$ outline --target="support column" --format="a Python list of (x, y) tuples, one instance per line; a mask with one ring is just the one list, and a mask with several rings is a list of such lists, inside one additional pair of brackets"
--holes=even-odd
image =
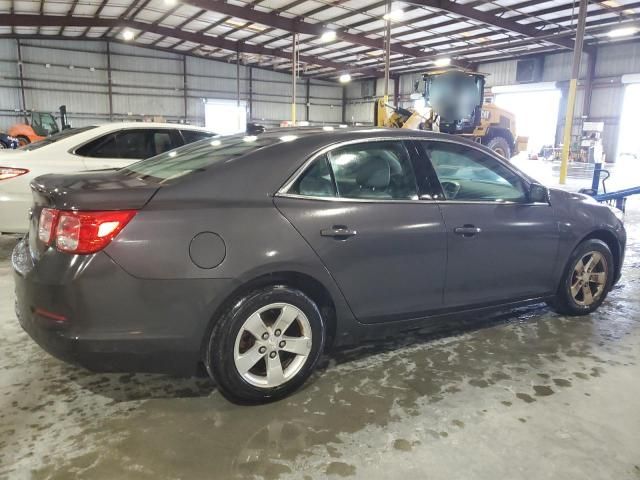
[(310, 122), (310, 90), (311, 86), (309, 77), (307, 77), (306, 82), (306, 97), (305, 101), (306, 113), (306, 121)]
[(292, 35), (292, 93), (291, 114), (291, 118), (292, 126), (296, 126), (296, 98), (297, 76), (297, 51), (298, 47), (297, 42), (297, 33), (294, 32)]
[(398, 76), (394, 76), (393, 81), (394, 79), (394, 92), (393, 103), (395, 107), (399, 107), (399, 86), (400, 82), (399, 81), (400, 77)]
[(342, 86), (342, 112), (341, 116), (342, 122), (343, 124), (347, 124), (346, 116), (347, 96), (347, 90), (346, 86)]
[(577, 88), (583, 44), (587, 12), (588, 0), (580, 0), (578, 21), (573, 58), (572, 75), (570, 80), (565, 121), (565, 127), (563, 139), (563, 145), (559, 184), (565, 184), (568, 170), (568, 162), (570, 147)]
[(240, 105), (240, 54), (238, 49), (236, 52), (236, 91), (237, 107), (241, 106)]
[(249, 121), (253, 121), (253, 97), (252, 78), (252, 74), (253, 70), (251, 66), (249, 66), (248, 69), (248, 107)]
[(391, 12), (391, 0), (387, 0), (386, 9), (386, 18), (385, 41), (385, 58), (384, 81), (384, 105), (388, 104), (389, 88), (390, 65), (391, 43), (391, 20), (390, 16)]
[(253, 67), (249, 67), (249, 117), (249, 121), (252, 122), (253, 120)]
[(188, 98), (187, 91), (188, 87), (187, 78), (187, 59), (186, 55), (183, 55), (183, 92), (184, 114), (184, 123), (187, 124), (188, 122)]
[(23, 113), (25, 123), (28, 123), (28, 117), (27, 110), (25, 93), (24, 80), (23, 68), (21, 46), (20, 39), (16, 39), (17, 45), (18, 68), (20, 88), (21, 100), (21, 109)]
[(595, 77), (595, 70), (597, 59), (597, 49), (594, 49), (588, 53), (588, 58), (587, 75), (585, 80), (584, 89), (584, 93), (582, 113), (583, 117), (590, 117), (590, 112), (593, 90), (593, 81)]
[(107, 73), (108, 95), (108, 101), (109, 121), (113, 121), (113, 100), (112, 77), (111, 63), (110, 48), (110, 43), (108, 40), (106, 43), (107, 65)]

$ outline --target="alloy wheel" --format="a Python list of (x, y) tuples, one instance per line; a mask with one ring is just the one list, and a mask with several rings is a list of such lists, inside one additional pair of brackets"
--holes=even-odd
[(274, 388), (286, 383), (297, 375), (305, 364), (312, 348), (312, 335), (311, 326), (307, 317), (298, 307), (288, 303), (273, 303), (260, 308), (246, 319), (239, 331), (236, 338), (234, 348), (234, 361), (236, 369), (243, 379), (253, 386), (261, 388)]
[(600, 253), (596, 251), (592, 251), (585, 254), (576, 264), (572, 275), (570, 291), (575, 302), (579, 305), (588, 307), (598, 300), (603, 293), (605, 289), (607, 281), (607, 262), (605, 257)]

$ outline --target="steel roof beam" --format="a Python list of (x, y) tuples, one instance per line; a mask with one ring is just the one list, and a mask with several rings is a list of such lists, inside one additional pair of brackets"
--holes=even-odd
[[(313, 24), (305, 22), (299, 18), (287, 18), (283, 16), (238, 6), (223, 2), (219, 0), (187, 0), (183, 3), (250, 21), (256, 23), (294, 33), (300, 33), (315, 36), (321, 36), (326, 30), (322, 23)], [(373, 48), (380, 49), (384, 48), (384, 40), (371, 38), (364, 35), (348, 33), (343, 28), (335, 31), (340, 40)], [(391, 45), (391, 49), (394, 53), (398, 53), (409, 56), (417, 56), (422, 54), (421, 49), (404, 47), (396, 43)]]
[[(549, 41), (548, 36), (549, 32), (565, 37), (569, 35), (573, 35), (573, 31), (567, 26), (546, 30), (539, 30), (539, 35), (535, 38), (527, 38), (519, 37), (508, 39), (498, 39), (487, 42), (480, 45), (472, 45), (471, 48), (491, 48), (497, 44), (503, 44), (504, 42), (513, 41), (525, 43), (535, 43), (541, 41)], [(619, 13), (619, 11), (637, 8), (640, 8), (640, 1), (625, 5), (604, 10), (599, 10), (593, 13)], [(490, 33), (485, 32), (455, 40), (461, 42), (476, 40), (500, 33), (502, 32), (494, 32)], [(617, 17), (595, 20), (587, 23), (588, 27), (600, 25), (606, 23), (611, 23), (619, 21)], [(446, 45), (453, 42), (448, 39), (424, 45), (422, 47), (431, 49), (434, 47)], [(357, 53), (353, 52), (331, 58), (331, 60), (340, 61), (351, 57)], [(565, 16), (554, 19), (555, 24), (570, 21), (575, 17), (571, 16)], [(465, 29), (447, 32), (452, 35), (457, 35), (470, 30), (474, 30), (482, 27), (477, 26), (470, 29)], [(434, 55), (444, 55), (451, 54), (452, 49), (436, 51)], [(555, 10), (559, 7), (554, 7), (538, 12), (539, 15), (550, 13), (549, 10)], [(538, 22), (529, 25), (536, 28), (545, 24), (545, 22)], [(460, 50), (466, 47), (455, 47), (455, 50)], [(524, 18), (522, 16), (511, 18), (516, 19)], [(357, 54), (366, 54), (366, 51), (364, 51)], [(634, 18), (634, 17), (627, 14), (627, 17)], [(347, 47), (351, 49), (354, 47)]]
[[(524, 36), (534, 38), (541, 33), (536, 29), (495, 15), (489, 12), (485, 12), (463, 4), (456, 3), (450, 0), (409, 0), (413, 4), (433, 8), (457, 14), (469, 19), (478, 21), (487, 25), (495, 26), (511, 32), (517, 33)], [(574, 40), (566, 39), (560, 39), (556, 40), (549, 40), (550, 42), (567, 49), (573, 49), (575, 44)]]
[[(441, 55), (460, 53), (462, 55), (471, 55), (485, 51), (503, 47), (505, 51), (489, 57), (470, 58), (465, 60), (473, 64), (485, 62), (487, 58), (508, 58), (509, 55), (520, 54), (524, 52), (508, 50), (510, 49), (530, 44), (530, 39), (521, 39), (515, 42), (511, 42), (506, 40), (502, 40), (503, 43), (495, 47), (484, 45), (471, 49), (465, 49), (465, 47), (457, 47), (446, 51), (442, 51)], [(621, 23), (617, 23), (614, 19), (600, 19), (591, 22), (587, 26), (587, 34), (597, 34), (609, 29), (613, 25), (637, 25), (634, 20)], [(405, 60), (400, 60), (392, 61), (391, 67), (405, 66), (408, 68), (400, 71), (394, 69), (393, 73), (406, 73), (414, 70), (409, 67), (417, 62), (426, 62), (433, 58), (433, 56), (426, 56), (412, 59), (410, 63)], [(372, 69), (376, 70), (377, 74), (380, 74), (382, 66), (363, 65), (362, 67), (348, 70), (353, 74), (363, 72), (370, 73)], [(546, 41), (548, 37), (565, 37), (571, 34), (558, 28), (541, 37), (540, 40)], [(541, 46), (540, 48), (546, 51), (558, 51), (557, 46)], [(315, 70), (307, 73), (312, 76), (317, 76)], [(536, 49), (529, 49), (526, 53), (538, 51)], [(324, 76), (328, 75), (324, 72), (318, 75)], [(634, 17), (640, 20), (639, 16)], [(314, 69), (318, 71), (321, 69)]]
[[(194, 32), (188, 32), (137, 21), (106, 18), (82, 17), (70, 17), (50, 15), (41, 15), (27, 14), (23, 15), (11, 14), (0, 14), (0, 24), (13, 27), (18, 26), (55, 26), (69, 27), (73, 26), (80, 27), (127, 27), (144, 32), (148, 32), (236, 52), (270, 56), (289, 59), (291, 54), (280, 49), (268, 48), (239, 41), (235, 41)], [(305, 63), (342, 70), (346, 65), (315, 57), (301, 55), (300, 60)], [(145, 47), (144, 43), (136, 46)]]

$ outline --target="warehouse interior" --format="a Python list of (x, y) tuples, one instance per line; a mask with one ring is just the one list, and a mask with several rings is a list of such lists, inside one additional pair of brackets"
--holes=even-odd
[[(290, 397), (265, 405), (241, 406), (228, 402), (206, 375), (187, 378), (146, 373), (98, 373), (60, 361), (42, 350), (23, 330), (16, 317), (12, 250), (25, 234), (0, 233), (0, 478), (15, 479), (191, 479), (482, 478), (640, 479), (640, 269), (640, 168), (640, 136), (636, 133), (640, 103), (640, 3), (629, 0), (99, 0), (0, 0), (0, 134), (34, 121), (34, 113), (50, 113), (62, 130), (126, 122), (202, 127), (223, 136), (247, 132), (255, 126), (270, 132), (289, 127), (323, 127), (328, 131), (362, 127), (378, 134), (377, 104), (382, 98), (390, 111), (416, 112), (425, 107), (424, 74), (450, 68), (484, 74), (483, 100), (515, 115), (515, 135), (526, 138), (528, 146), (506, 161), (547, 187), (612, 195), (598, 199), (624, 211), (627, 244), (621, 279), (598, 310), (583, 317), (564, 316), (541, 303), (450, 322), (445, 330), (420, 330), (325, 352), (310, 379)], [(0, 173), (11, 156), (10, 144), (0, 150)], [(0, 174), (0, 210), (5, 201)]]

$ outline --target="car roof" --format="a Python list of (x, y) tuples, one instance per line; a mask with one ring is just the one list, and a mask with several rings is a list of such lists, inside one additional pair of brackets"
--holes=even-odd
[(334, 140), (337, 141), (347, 141), (351, 139), (383, 137), (387, 138), (392, 137), (397, 137), (423, 139), (437, 139), (448, 138), (458, 140), (466, 140), (459, 135), (452, 135), (430, 131), (406, 129), (376, 127), (372, 126), (345, 127), (323, 126), (321, 127), (290, 127), (284, 128), (268, 129), (257, 135), (262, 136), (282, 137), (288, 135), (294, 135), (308, 137), (318, 137), (330, 143)]
[[(294, 136), (303, 142), (297, 142), (299, 146), (305, 145), (309, 151), (342, 142), (362, 140), (399, 138), (414, 140), (445, 140), (452, 141), (483, 149), (488, 153), (494, 155), (492, 151), (478, 143), (471, 140), (462, 135), (454, 135), (431, 131), (367, 126), (351, 127), (338, 127), (325, 126), (321, 127), (297, 127), (277, 128), (258, 134), (259, 137), (275, 137), (284, 138)], [(270, 148), (277, 147), (277, 143)]]
[(213, 132), (205, 127), (202, 127), (184, 124), (172, 123), (146, 122), (112, 122), (108, 123), (93, 124), (92, 126), (106, 130), (115, 130), (125, 128), (170, 128), (196, 131)]

